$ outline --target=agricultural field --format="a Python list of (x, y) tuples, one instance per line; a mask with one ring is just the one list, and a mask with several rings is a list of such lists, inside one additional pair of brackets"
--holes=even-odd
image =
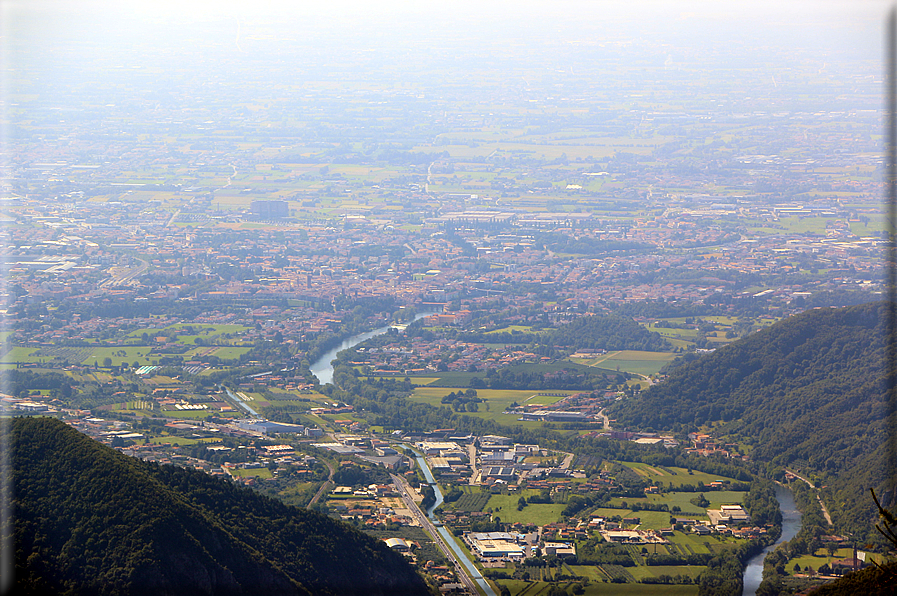
[[(557, 401), (570, 394), (577, 393), (573, 391), (549, 391), (550, 395), (540, 395), (541, 392), (534, 390), (507, 390), (477, 389), (477, 397), (486, 401), (478, 404), (478, 412), (469, 412), (465, 414), (496, 421), (501, 424), (510, 424), (539, 427), (544, 423), (537, 421), (520, 422), (518, 414), (503, 414), (502, 412), (514, 402), (519, 404), (530, 403), (546, 405)], [(441, 399), (450, 393), (459, 391), (464, 392), (467, 388), (451, 387), (431, 387), (417, 387), (410, 398), (438, 407), (441, 406)]]
[(236, 359), (252, 349), (248, 347), (226, 346), (212, 346), (196, 348), (187, 352), (185, 356), (190, 358), (194, 358), (202, 356), (215, 356), (223, 360), (229, 360)]
[(675, 358), (677, 354), (670, 352), (653, 352), (629, 350), (610, 352), (597, 358), (583, 359), (569, 359), (574, 363), (592, 366), (600, 366), (605, 369), (617, 370), (644, 376), (648, 376), (659, 373), (664, 366)]
[(487, 335), (502, 333), (512, 333), (515, 331), (522, 333), (527, 333), (533, 330), (531, 326), (512, 325), (499, 329), (490, 330), (484, 334)]
[[(64, 352), (54, 352), (54, 356), (38, 356), (37, 354), (42, 352), (42, 348), (34, 348), (15, 346), (5, 354), (0, 362), (7, 363), (25, 362), (32, 363), (39, 363), (46, 360), (55, 358), (55, 356)], [(45, 351), (44, 354), (50, 354)], [(55, 348), (59, 350), (62, 348)]]
[(106, 366), (105, 359), (109, 358), (111, 362), (111, 366), (119, 366), (124, 363), (131, 364), (138, 360), (141, 365), (149, 363), (148, 356), (151, 348), (148, 346), (129, 346), (125, 347), (100, 347), (92, 349), (92, 353), (81, 361), (81, 364), (88, 365), (93, 365), (95, 361), (100, 366)]
[(641, 463), (629, 462), (620, 462), (653, 483), (659, 482), (676, 487), (684, 485), (696, 485), (701, 482), (708, 486), (711, 482), (720, 481), (734, 481), (734, 479), (728, 478), (722, 476), (709, 474), (693, 470), (691, 473), (687, 469), (674, 467), (662, 468)]
[(145, 334), (151, 338), (160, 335), (165, 335), (170, 337), (173, 333), (177, 335), (177, 342), (184, 344), (193, 344), (198, 337), (207, 341), (212, 341), (226, 334), (238, 334), (250, 329), (244, 325), (230, 324), (193, 324), (180, 323), (162, 328), (142, 328), (129, 333), (127, 337), (132, 338), (141, 338)]
[[(792, 573), (795, 564), (799, 564), (804, 570), (808, 565), (815, 570), (824, 564), (830, 564), (835, 560), (840, 560), (852, 558), (853, 553), (853, 549), (849, 547), (845, 547), (836, 549), (833, 554), (826, 548), (820, 548), (816, 550), (814, 555), (803, 555), (790, 559), (785, 567), (787, 572)], [(872, 561), (881, 563), (887, 560), (885, 556), (868, 552), (866, 556), (866, 562)]]
[(190, 438), (171, 435), (164, 435), (150, 438), (150, 443), (160, 445), (168, 444), (171, 445), (194, 445), (202, 443), (216, 443), (220, 442), (220, 438)]
[[(591, 580), (589, 585), (584, 588), (583, 596), (695, 596), (698, 592), (698, 585), (673, 585), (623, 584), (614, 584), (607, 581), (607, 575), (596, 571), (596, 578)], [(497, 584), (508, 587), (512, 596), (547, 596), (554, 583), (516, 580), (497, 580)], [(578, 570), (580, 566), (572, 566)]]
[(560, 521), (562, 512), (566, 506), (565, 504), (529, 504), (522, 511), (518, 511), (518, 502), (521, 496), (528, 497), (539, 493), (534, 490), (525, 490), (520, 493), (507, 495), (492, 495), (485, 509), (491, 509), (495, 515), (499, 516), (504, 523), (533, 523), (541, 526), (550, 523)]
[(486, 492), (478, 491), (476, 492), (466, 492), (456, 501), (449, 504), (454, 509), (460, 511), (483, 511), (492, 496)]
[(272, 478), (272, 472), (267, 468), (263, 467), (261, 468), (246, 469), (238, 468), (232, 469), (231, 473), (233, 476), (242, 478), (249, 477), (256, 477), (262, 479)]

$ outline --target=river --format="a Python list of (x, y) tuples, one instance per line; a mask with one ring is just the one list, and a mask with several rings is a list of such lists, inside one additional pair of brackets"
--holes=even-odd
[[(332, 362), (336, 357), (339, 352), (353, 347), (376, 336), (387, 332), (392, 326), (385, 326), (373, 330), (352, 336), (342, 341), (339, 345), (325, 353), (313, 363), (311, 364), (310, 369), (322, 385), (332, 383), (333, 377), (333, 369)], [(415, 321), (424, 317), (436, 313), (443, 311), (440, 309), (434, 310), (430, 309), (417, 313), (414, 319)]]
[(782, 524), (782, 534), (775, 544), (767, 547), (760, 554), (756, 555), (749, 560), (744, 573), (744, 584), (742, 596), (754, 596), (762, 580), (763, 564), (766, 555), (782, 543), (791, 539), (797, 534), (801, 527), (801, 514), (796, 505), (793, 494), (790, 489), (776, 485), (776, 497), (779, 502), (783, 517)]

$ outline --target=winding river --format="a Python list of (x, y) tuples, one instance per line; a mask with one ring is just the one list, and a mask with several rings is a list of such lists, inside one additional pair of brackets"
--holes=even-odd
[[(339, 352), (353, 347), (376, 336), (387, 332), (392, 326), (385, 326), (370, 331), (354, 335), (344, 340), (334, 348), (325, 353), (310, 365), (310, 370), (317, 378), (322, 385), (332, 383), (333, 377), (333, 367), (332, 362), (336, 357)], [(435, 313), (442, 312), (442, 309), (431, 309), (416, 313), (415, 321)]]
[(783, 517), (782, 526), (782, 535), (775, 544), (767, 547), (759, 554), (749, 560), (743, 576), (744, 584), (742, 596), (755, 596), (762, 579), (764, 559), (768, 553), (776, 549), (780, 544), (793, 538), (801, 528), (801, 513), (797, 508), (792, 491), (785, 487), (776, 485), (776, 497), (779, 502)]

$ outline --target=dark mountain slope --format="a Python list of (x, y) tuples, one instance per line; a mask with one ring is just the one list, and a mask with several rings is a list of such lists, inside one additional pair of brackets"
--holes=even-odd
[(868, 494), (869, 487), (882, 488), (884, 478), (886, 439), (883, 363), (883, 305), (869, 304), (841, 309), (818, 309), (798, 315), (673, 370), (666, 381), (643, 392), (640, 398), (621, 403), (614, 411), (619, 426), (683, 430), (696, 429), (699, 425), (717, 423), (714, 434), (735, 436), (752, 446), (751, 458), (783, 466), (793, 466), (814, 473), (827, 488), (832, 502), (837, 504), (832, 513), (844, 528), (867, 534), (876, 515)]
[(14, 537), (17, 593), (90, 594), (310, 594), (314, 595), (375, 594), (427, 594), (425, 583), (403, 559), (380, 542), (324, 516), (292, 507), (198, 472), (170, 466), (159, 466), (130, 458), (98, 443), (53, 418), (14, 419), (11, 432), (15, 447), (12, 459), (15, 514)]

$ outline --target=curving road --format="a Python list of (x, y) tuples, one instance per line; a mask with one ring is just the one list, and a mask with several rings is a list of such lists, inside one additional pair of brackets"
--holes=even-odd
[(785, 471), (790, 473), (800, 480), (806, 483), (815, 493), (823, 514), (829, 526), (833, 525), (833, 523), (830, 514), (822, 500), (820, 495), (814, 484), (810, 481), (792, 470), (786, 468)]

